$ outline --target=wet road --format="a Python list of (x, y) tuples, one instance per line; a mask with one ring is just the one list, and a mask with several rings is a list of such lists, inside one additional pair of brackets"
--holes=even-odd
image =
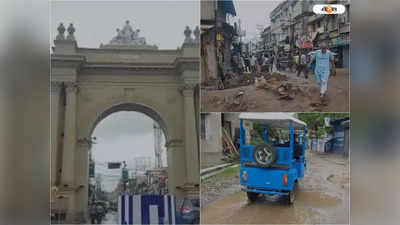
[(103, 221), (102, 220), (102, 224), (118, 224), (118, 216), (117, 212), (111, 211), (109, 211), (106, 215)]
[(349, 218), (349, 203), (348, 162), (345, 158), (335, 155), (322, 155), (315, 153), (308, 153), (308, 168), (304, 177), (299, 184), (296, 193), (296, 199), (294, 205), (286, 205), (283, 199), (276, 198), (275, 196), (268, 196), (259, 199), (253, 203), (248, 203), (246, 193), (239, 191), (219, 198), (214, 201), (203, 206), (201, 210), (201, 223), (206, 224), (270, 224), (277, 223), (281, 224), (298, 223), (348, 224)]

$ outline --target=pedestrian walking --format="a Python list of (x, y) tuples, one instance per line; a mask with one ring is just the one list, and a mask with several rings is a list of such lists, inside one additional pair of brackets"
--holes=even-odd
[(97, 204), (96, 209), (96, 220), (97, 224), (101, 224), (102, 222), (102, 220), (105, 215), (105, 211), (103, 206), (99, 204)]
[(277, 72), (277, 62), (278, 64), (277, 56), (275, 55), (273, 55), (272, 60), (272, 66), (270, 67), (272, 67), (271, 71), (273, 72)]
[(271, 55), (269, 61), (269, 67), (270, 65), (269, 71), (272, 72), (273, 71), (273, 67), (274, 55)]
[(263, 64), (262, 69), (263, 67), (262, 71), (265, 72), (269, 72), (269, 66), (270, 58), (269, 60), (268, 55), (265, 55), (264, 58)]
[(312, 62), (315, 58), (315, 72), (316, 80), (318, 84), (320, 87), (320, 99), (324, 99), (326, 95), (328, 81), (330, 74), (331, 69), (334, 69), (335, 65), (334, 64), (334, 58), (332, 52), (327, 49), (327, 44), (324, 42), (320, 45), (321, 49), (316, 51), (312, 54), (312, 58), (311, 60)]
[(255, 73), (257, 69), (256, 66), (257, 60), (255, 56), (256, 55), (252, 55), (250, 59), (251, 72), (254, 73)]
[(96, 205), (94, 204), (92, 204), (90, 208), (90, 212), (91, 224), (95, 224), (96, 222)]
[(294, 69), (295, 67), (295, 71), (298, 71), (299, 67), (298, 69), (298, 56), (295, 52), (295, 54), (293, 54), (292, 58)]
[(239, 56), (239, 64), (240, 72), (241, 74), (246, 71), (245, 61), (243, 57), (244, 56)]
[(308, 68), (307, 57), (303, 50), (300, 55), (299, 62), (300, 60), (299, 66), (298, 64), (297, 77), (301, 76), (300, 75), (302, 71), (303, 72), (305, 76), (306, 79), (308, 79)]
[(244, 59), (245, 69), (246, 72), (250, 72), (250, 68), (251, 70), (250, 65), (250, 60), (248, 56), (247, 55)]

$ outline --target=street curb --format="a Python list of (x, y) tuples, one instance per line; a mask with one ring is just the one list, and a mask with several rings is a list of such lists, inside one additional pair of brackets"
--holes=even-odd
[(231, 167), (233, 168), (238, 167), (241, 165), (239, 164), (232, 164), (230, 163), (229, 165), (225, 164), (226, 165), (222, 167), (222, 164), (219, 168), (209, 172), (202, 175), (201, 174), (201, 179), (206, 179), (212, 176), (214, 176), (225, 169), (226, 168)]
[(226, 167), (232, 165), (232, 163), (225, 163), (227, 164), (223, 164), (212, 167), (207, 168), (203, 169), (200, 170), (200, 175), (202, 176), (204, 175), (212, 172)]

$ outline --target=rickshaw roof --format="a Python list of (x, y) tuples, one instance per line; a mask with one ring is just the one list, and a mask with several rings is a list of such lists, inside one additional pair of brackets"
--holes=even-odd
[(240, 113), (239, 118), (242, 119), (249, 120), (254, 122), (266, 124), (279, 128), (289, 128), (290, 124), (289, 121), (293, 121), (293, 128), (295, 129), (299, 129), (307, 126), (308, 125), (304, 122), (294, 117), (287, 113)]

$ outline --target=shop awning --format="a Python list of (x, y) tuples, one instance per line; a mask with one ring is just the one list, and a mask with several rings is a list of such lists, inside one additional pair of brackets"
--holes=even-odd
[(222, 10), (222, 12), (224, 12), (230, 14), (234, 16), (236, 16), (236, 11), (232, 0), (219, 0), (218, 3), (218, 8)]

